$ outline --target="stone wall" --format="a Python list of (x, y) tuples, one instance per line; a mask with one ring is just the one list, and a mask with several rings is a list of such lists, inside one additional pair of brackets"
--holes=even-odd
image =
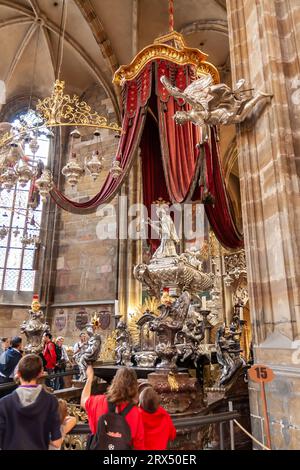
[[(118, 242), (115, 237), (116, 231), (115, 219), (110, 215), (117, 210), (117, 200), (114, 200), (108, 213), (101, 209), (94, 213), (88, 215), (72, 214), (60, 209), (59, 220), (57, 228), (58, 238), (56, 258), (56, 274), (53, 287), (53, 302), (98, 301), (114, 300), (116, 296), (117, 274)], [(84, 202), (94, 196), (102, 186), (111, 165), (112, 158), (115, 154), (118, 142), (113, 132), (105, 130), (101, 132), (101, 143), (99, 143), (99, 151), (104, 157), (102, 174), (94, 182), (91, 176), (86, 174), (80, 181), (77, 187), (73, 188), (65, 182), (63, 189), (64, 194), (73, 200)], [(116, 121), (111, 101), (106, 96), (104, 91), (95, 85), (85, 93), (83, 97), (95, 110), (104, 115), (111, 121)], [(84, 130), (79, 129), (83, 136), (80, 143), (76, 143), (73, 149), (82, 162), (97, 148), (96, 140), (91, 129)], [(69, 138), (64, 157), (67, 162), (71, 150)], [(108, 240), (99, 239), (100, 234), (107, 234)]]
[(114, 304), (106, 304), (87, 306), (83, 304), (82, 306), (60, 307), (54, 308), (52, 311), (52, 325), (51, 330), (54, 337), (61, 336), (65, 337), (65, 346), (72, 346), (78, 341), (79, 335), (84, 329), (85, 325), (91, 320), (95, 313), (100, 319), (100, 332), (102, 340), (102, 345), (104, 345), (106, 339), (111, 333), (115, 326), (114, 311)]
[[(272, 448), (277, 449), (299, 449), (300, 424), (299, 419), (300, 368), (297, 356), (300, 322), (300, 274), (299, 253), (300, 231), (300, 202), (299, 197), (300, 153), (299, 100), (300, 92), (300, 5), (298, 0), (261, 0), (257, 2), (250, 0), (227, 0), (233, 82), (245, 77), (248, 86), (273, 94), (272, 100), (262, 113), (256, 111), (251, 119), (238, 128), (238, 143), (242, 206), (248, 274), (249, 298), (252, 323), (255, 361), (269, 365), (274, 371), (276, 380), (266, 387), (271, 431)], [(255, 385), (250, 383), (250, 393), (253, 434), (261, 441), (265, 442), (260, 394)]]
[(20, 326), (23, 321), (27, 319), (28, 315), (28, 309), (25, 307), (1, 306), (0, 309), (0, 337), (7, 337), (20, 336)]

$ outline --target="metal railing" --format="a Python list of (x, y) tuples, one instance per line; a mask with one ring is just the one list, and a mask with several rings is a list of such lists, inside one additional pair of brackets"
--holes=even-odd
[[(180, 417), (172, 416), (173, 422), (177, 431), (187, 430), (188, 431), (202, 428), (206, 426), (215, 425), (219, 425), (220, 446), (218, 450), (225, 450), (226, 446), (225, 441), (225, 437), (224, 426), (226, 423), (233, 424), (235, 419), (240, 418), (241, 414), (237, 411), (227, 411), (229, 412), (216, 413), (202, 416)], [(79, 423), (70, 431), (69, 435), (79, 435), (83, 436), (90, 433), (90, 429), (88, 424)], [(233, 426), (232, 429), (230, 427), (230, 443), (231, 441), (230, 449), (234, 451), (235, 445), (235, 440)]]
[[(69, 369), (65, 372), (58, 372), (50, 375), (46, 375), (42, 377), (42, 379), (43, 383), (47, 378), (51, 379), (55, 380), (55, 379), (60, 377), (75, 376), (79, 375), (79, 370), (75, 368), (71, 369)], [(14, 382), (9, 382), (0, 384), (0, 398), (4, 397), (10, 393), (18, 387), (17, 383), (13, 381)]]
[[(234, 450), (236, 446), (235, 439), (235, 431), (234, 426), (239, 427), (242, 432), (249, 437), (254, 440), (250, 433), (241, 426), (238, 420), (242, 416), (240, 412), (233, 409), (233, 403), (229, 400), (228, 403), (229, 411), (217, 413), (213, 413), (204, 415), (180, 416), (171, 416), (177, 431), (182, 433), (183, 430), (192, 431), (196, 429), (200, 429), (206, 426), (219, 426), (219, 450), (225, 450), (228, 445), (228, 434), (230, 438), (230, 450)], [(79, 423), (69, 432), (70, 436), (84, 436), (90, 433), (89, 425), (84, 423)], [(61, 377), (74, 376), (78, 375), (78, 369), (73, 369), (53, 374), (43, 377), (43, 379), (49, 378), (54, 379)], [(18, 385), (14, 381), (6, 384), (0, 384), (0, 398), (12, 392)], [(59, 392), (65, 389), (61, 389), (56, 391)], [(226, 424), (230, 426), (225, 429)], [(262, 444), (261, 447), (265, 447)]]

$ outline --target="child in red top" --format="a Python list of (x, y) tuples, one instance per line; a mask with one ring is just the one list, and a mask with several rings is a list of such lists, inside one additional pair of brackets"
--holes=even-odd
[[(87, 371), (87, 381), (82, 393), (81, 400), (81, 406), (87, 411), (90, 429), (92, 434), (96, 433), (99, 417), (108, 412), (108, 401), (116, 404), (117, 411), (121, 412), (129, 403), (133, 403), (137, 397), (137, 378), (134, 370), (125, 367), (118, 370), (110, 386), (106, 395), (91, 395), (91, 390), (94, 374), (92, 366), (88, 366)], [(128, 413), (125, 418), (130, 428), (132, 440), (132, 447), (136, 450), (144, 450), (144, 431), (142, 419), (136, 405)]]
[(166, 450), (169, 442), (174, 440), (176, 436), (176, 430), (171, 418), (167, 411), (160, 406), (159, 396), (152, 387), (147, 387), (141, 392), (139, 400), (139, 409), (144, 425), (144, 434), (145, 450)]

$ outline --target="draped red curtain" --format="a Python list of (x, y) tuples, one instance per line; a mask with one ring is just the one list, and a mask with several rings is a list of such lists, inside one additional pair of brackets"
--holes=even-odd
[(220, 160), (218, 143), (216, 137), (216, 130), (211, 127), (211, 141), (205, 144), (206, 172), (206, 186), (209, 193), (214, 200), (214, 203), (206, 203), (205, 206), (206, 213), (210, 224), (217, 238), (222, 245), (231, 249), (243, 248), (243, 236), (237, 227), (232, 216), (230, 205), (230, 200), (225, 185), (222, 168)]
[[(152, 98), (157, 98), (153, 95), (149, 104), (147, 117), (143, 133), (140, 144), (142, 165), (143, 191), (143, 202), (147, 209), (149, 215), (151, 218), (151, 206), (153, 202), (161, 198), (169, 203), (169, 195), (167, 189), (162, 162), (160, 144), (160, 138), (157, 115), (157, 102)], [(158, 247), (159, 241), (155, 239), (150, 239), (150, 228), (148, 241), (151, 246), (151, 250), (153, 251)]]
[(123, 132), (121, 136), (117, 152), (116, 158), (124, 172), (116, 179), (109, 174), (99, 192), (93, 198), (86, 202), (80, 203), (71, 200), (64, 196), (62, 192), (55, 188), (51, 191), (51, 195), (57, 205), (70, 212), (83, 214), (95, 211), (100, 204), (106, 203), (113, 199), (121, 186), (126, 175), (133, 161), (142, 134), (147, 112), (147, 103), (151, 94), (152, 74), (152, 65), (148, 64), (143, 70), (136, 79), (127, 82), (124, 87), (124, 109), (122, 125)]
[(175, 203), (180, 203), (191, 199), (196, 189), (201, 162), (199, 158), (199, 149), (197, 145), (200, 141), (201, 137), (201, 129), (189, 122), (181, 126), (176, 124), (173, 117), (177, 111), (188, 110), (190, 106), (170, 96), (160, 80), (161, 76), (166, 75), (171, 82), (183, 91), (194, 78), (190, 66), (181, 66), (165, 61), (159, 61), (156, 65), (156, 81), (158, 100), (158, 110), (161, 144), (161, 150), (166, 182), (170, 199)]
[[(170, 96), (160, 80), (161, 75), (167, 76), (172, 83), (182, 90), (195, 78), (191, 66), (181, 66), (162, 59), (146, 65), (138, 77), (125, 83), (123, 89), (123, 109), (122, 132), (117, 152), (116, 158), (124, 172), (115, 180), (109, 173), (100, 191), (89, 201), (81, 203), (68, 199), (55, 187), (51, 192), (51, 196), (60, 207), (71, 212), (84, 214), (95, 211), (98, 206), (113, 199), (121, 186), (131, 165), (138, 146), (141, 145), (143, 173), (144, 202), (149, 212), (154, 200), (161, 197), (174, 203), (202, 200), (205, 204), (206, 213), (211, 226), (219, 241), (226, 247), (235, 249), (243, 246), (242, 235), (237, 228), (231, 214), (230, 203), (224, 182), (215, 130), (211, 129), (211, 140), (199, 148), (201, 129), (190, 122), (178, 127), (173, 118), (177, 110), (188, 110), (190, 106)], [(147, 111), (148, 102), (151, 96), (152, 117)], [(155, 67), (154, 82), (156, 90), (152, 89), (152, 67)]]

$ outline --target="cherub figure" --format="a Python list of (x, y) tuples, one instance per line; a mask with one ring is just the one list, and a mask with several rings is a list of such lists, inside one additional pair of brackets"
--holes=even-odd
[(42, 338), (44, 333), (50, 330), (50, 326), (45, 320), (43, 311), (41, 310), (41, 306), (37, 295), (34, 295), (30, 310), (29, 311), (29, 319), (22, 322), (21, 327), (20, 326), (21, 333), (25, 334), (27, 341), (25, 348), (25, 353), (32, 353), (37, 354), (41, 353), (43, 349), (43, 345)]
[(244, 78), (237, 82), (234, 91), (224, 83), (214, 85), (212, 76), (209, 74), (192, 82), (184, 91), (180, 91), (177, 87), (173, 86), (165, 76), (161, 76), (161, 81), (170, 94), (176, 98), (180, 98), (185, 102), (191, 105), (192, 109), (188, 111), (177, 111), (174, 117), (177, 124), (183, 124), (189, 120), (194, 124), (203, 127), (218, 125), (229, 125), (241, 123), (247, 118), (258, 103), (265, 103), (270, 100), (272, 95), (260, 91), (249, 95), (250, 90), (242, 90), (245, 83)]
[(124, 321), (120, 320), (117, 326), (117, 331), (116, 344), (117, 342), (116, 351), (116, 364), (118, 365), (131, 366), (132, 343), (130, 334)]
[(86, 346), (82, 347), (73, 357), (79, 368), (80, 374), (79, 382), (85, 382), (87, 378), (86, 374), (86, 370), (89, 365), (97, 361), (100, 353), (101, 347), (101, 335), (97, 332), (99, 325), (99, 320), (94, 318), (93, 318), (92, 322), (86, 326), (86, 330), (89, 337)]

